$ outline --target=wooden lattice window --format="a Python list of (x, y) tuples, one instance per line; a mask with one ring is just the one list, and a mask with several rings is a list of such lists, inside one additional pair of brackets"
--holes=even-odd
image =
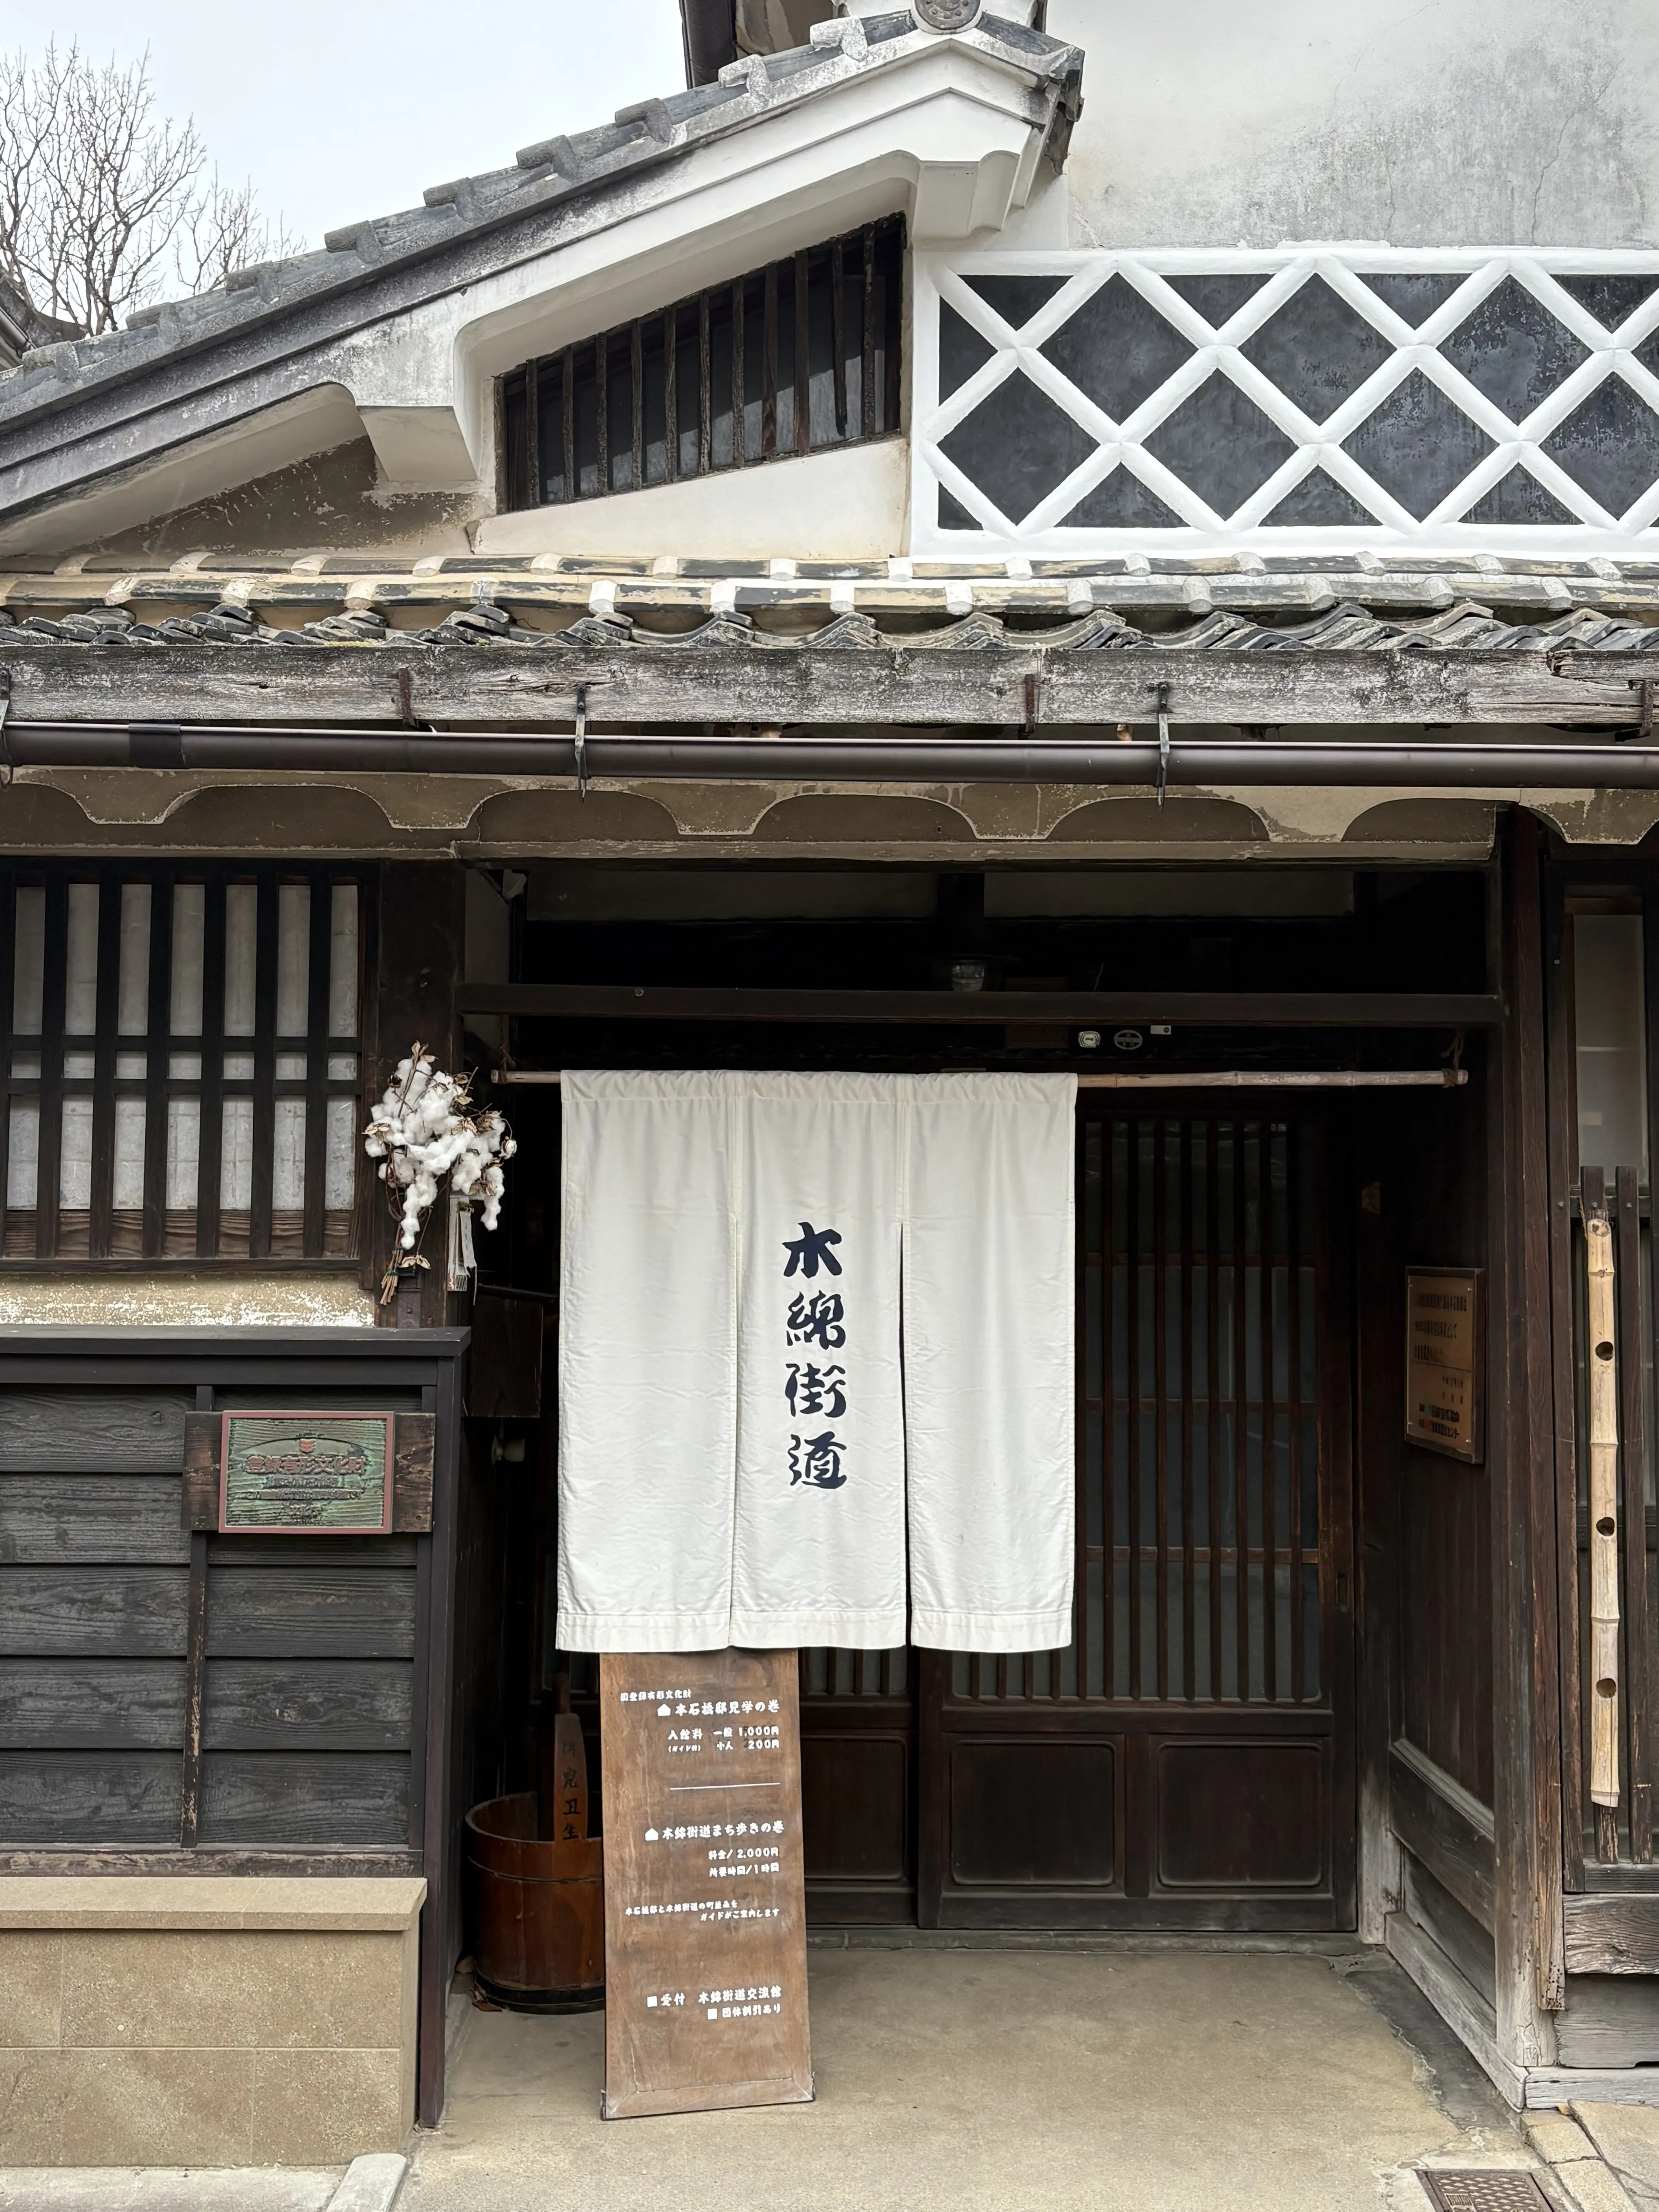
[(900, 429), (903, 234), (902, 218), (890, 217), (524, 365), (501, 380), (503, 505), (519, 510), (663, 483), (894, 435)]
[(168, 867), (21, 863), (0, 865), (0, 1065), (4, 1075), (4, 1177), (0, 1188), (0, 1265), (248, 1260), (276, 1264), (349, 1260), (356, 1247), (363, 885), (358, 876), (323, 868), (204, 865)]

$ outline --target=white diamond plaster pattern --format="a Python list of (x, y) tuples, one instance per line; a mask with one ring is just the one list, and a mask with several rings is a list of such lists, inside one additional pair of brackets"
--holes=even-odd
[[(1322, 246), (1265, 252), (916, 253), (915, 276), (913, 551), (922, 554), (1081, 556), (1157, 549), (1182, 553), (1358, 549), (1628, 555), (1659, 519), (1659, 478), (1620, 515), (1609, 513), (1542, 450), (1545, 441), (1611, 375), (1659, 414), (1659, 380), (1635, 356), (1659, 325), (1659, 255), (1650, 252), (1487, 252)], [(1022, 373), (1097, 443), (1091, 453), (1022, 519), (1007, 517), (941, 449), (942, 441), (1012, 374)], [(1188, 359), (1121, 422), (1105, 413), (1046, 358), (1040, 349), (1114, 276), (1122, 276), (1194, 349)], [(1247, 358), (1243, 349), (1315, 275), (1387, 340), (1394, 350), (1323, 422), (1315, 422)], [(1416, 371), (1435, 384), (1494, 446), (1421, 520), (1388, 492), (1342, 445)], [(1297, 448), (1230, 517), (1219, 514), (1148, 449), (1146, 442), (1213, 374), (1228, 377)], [(1589, 349), (1587, 358), (1517, 423), (1437, 350), (1480, 304), (1511, 276)], [(1181, 519), (1181, 528), (1129, 529), (1066, 526), (1063, 519), (1119, 465), (1126, 468)], [(1471, 525), (1460, 519), (1519, 463), (1577, 520), (1560, 525)], [(1290, 490), (1320, 467), (1378, 518), (1372, 525), (1263, 526)], [(1608, 331), (1555, 280), (1588, 275), (1652, 276), (1656, 289), (1614, 330)], [(1455, 273), (1462, 282), (1416, 329), (1364, 283), (1366, 274)], [(1063, 276), (1062, 287), (1024, 325), (1015, 330), (964, 280), (989, 275)], [(996, 349), (943, 402), (938, 396), (941, 300)], [(1196, 275), (1264, 275), (1267, 280), (1218, 329), (1165, 280)], [(939, 490), (947, 491), (982, 527), (974, 532), (939, 528)]]

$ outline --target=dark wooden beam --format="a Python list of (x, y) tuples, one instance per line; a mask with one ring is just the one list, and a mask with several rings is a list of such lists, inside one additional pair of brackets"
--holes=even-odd
[(837, 650), (763, 645), (749, 647), (635, 644), (611, 648), (469, 649), (397, 644), (303, 652), (259, 643), (138, 652), (48, 645), (9, 653), (15, 726), (42, 720), (345, 724), (405, 729), (409, 720), (446, 727), (529, 727), (570, 722), (583, 684), (595, 729), (642, 724), (1012, 726), (1047, 728), (1155, 725), (1157, 687), (1167, 685), (1171, 718), (1182, 727), (1314, 725), (1635, 726), (1640, 710), (1626, 656), (1572, 655), (1557, 673), (1542, 653), (1273, 651), (961, 649), (894, 646)]
[(1480, 994), (1200, 993), (1151, 989), (1103, 993), (800, 990), (512, 983), (460, 985), (453, 994), (459, 1012), (568, 1019), (974, 1025), (1142, 1025), (1165, 1021), (1184, 1027), (1302, 1027), (1446, 1029), (1492, 1027), (1504, 1018), (1501, 999)]
[(1503, 979), (1511, 1012), (1499, 1036), (1499, 1082), (1492, 1088), (1488, 1238), (1493, 1273), (1489, 1348), (1491, 1431), (1489, 1445), (1493, 1581), (1494, 1934), (1498, 2042), (1503, 2056), (1514, 2065), (1545, 2065), (1552, 2055), (1545, 2016), (1564, 2008), (1562, 1778), (1551, 1257), (1546, 1093), (1546, 1042), (1540, 838), (1533, 817), (1516, 811), (1504, 840), (1499, 927)]

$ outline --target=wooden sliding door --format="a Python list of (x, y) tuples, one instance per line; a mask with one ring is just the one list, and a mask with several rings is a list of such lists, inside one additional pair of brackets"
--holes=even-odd
[(1079, 1126), (1078, 1551), (1074, 1634), (1064, 1650), (1023, 1655), (913, 1654), (918, 1681), (918, 1904), (924, 1925), (1326, 1929), (1352, 1924), (1354, 1838), (1346, 1294), (1329, 1260), (1321, 1128), (1313, 1117), (1114, 1110), (1085, 1104)]

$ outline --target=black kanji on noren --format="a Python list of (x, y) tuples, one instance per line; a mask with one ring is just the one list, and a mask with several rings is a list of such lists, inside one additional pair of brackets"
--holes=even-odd
[(806, 1280), (816, 1279), (821, 1263), (830, 1274), (839, 1276), (842, 1272), (841, 1263), (830, 1248), (842, 1242), (841, 1233), (831, 1227), (820, 1231), (804, 1220), (800, 1224), (802, 1234), (799, 1240), (785, 1240), (785, 1248), (790, 1255), (784, 1271), (785, 1278), (794, 1276), (799, 1271)]

